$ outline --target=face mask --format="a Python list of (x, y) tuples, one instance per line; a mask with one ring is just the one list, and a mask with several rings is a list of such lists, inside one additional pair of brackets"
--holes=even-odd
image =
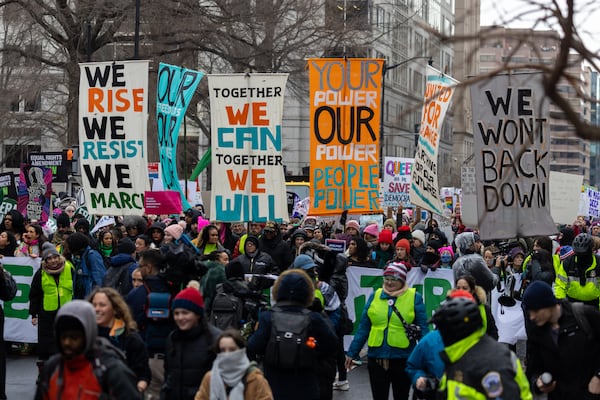
[(447, 254), (442, 254), (440, 258), (442, 263), (445, 264), (449, 264), (451, 261), (452, 260), (452, 256), (451, 255), (446, 253)]

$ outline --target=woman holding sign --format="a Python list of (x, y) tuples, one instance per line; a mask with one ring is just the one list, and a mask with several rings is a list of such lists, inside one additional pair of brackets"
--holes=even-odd
[(368, 367), (372, 396), (374, 400), (388, 400), (391, 383), (394, 400), (408, 399), (411, 382), (405, 371), (407, 360), (420, 337), (428, 332), (427, 318), (423, 301), (421, 295), (406, 284), (407, 267), (401, 263), (391, 262), (383, 272), (383, 287), (375, 291), (370, 297), (363, 311), (357, 331), (347, 353), (346, 362), (347, 370), (352, 366), (352, 360), (357, 358), (365, 343), (368, 343)]

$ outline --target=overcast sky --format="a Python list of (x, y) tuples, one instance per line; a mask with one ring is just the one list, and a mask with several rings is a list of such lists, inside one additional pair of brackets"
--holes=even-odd
[[(517, 28), (531, 28), (542, 14), (539, 12), (541, 7), (535, 4), (550, 4), (551, 0), (505, 0), (501, 1), (493, 0), (481, 0), (481, 25), (506, 25), (506, 21), (511, 21), (508, 26)], [(596, 0), (574, 0), (576, 10), (583, 10), (576, 13), (576, 25), (581, 35), (584, 39), (588, 47), (592, 50), (598, 50), (600, 47), (600, 15), (600, 1)], [(546, 29), (549, 27), (540, 25), (535, 29)], [(514, 20), (517, 15), (521, 15), (518, 20)], [(560, 4), (564, 0), (556, 0)], [(534, 9), (538, 11), (534, 13)]]

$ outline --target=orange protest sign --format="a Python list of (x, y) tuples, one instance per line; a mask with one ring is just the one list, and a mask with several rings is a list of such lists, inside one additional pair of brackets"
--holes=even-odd
[(358, 58), (346, 59), (323, 59), (309, 59), (311, 153), (311, 193), (311, 214), (320, 215), (336, 214), (346, 210), (352, 213), (374, 212), (379, 210), (379, 143), (381, 112), (381, 89), (383, 66), (383, 60)]

